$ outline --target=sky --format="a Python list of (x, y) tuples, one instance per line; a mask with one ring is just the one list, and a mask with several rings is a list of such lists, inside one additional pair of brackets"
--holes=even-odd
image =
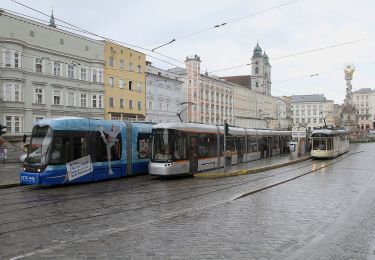
[[(270, 58), (271, 67), (272, 95), (277, 96), (287, 95), (324, 94), (326, 98), (341, 104), (345, 96), (346, 83), (344, 77), (344, 68), (349, 63), (355, 66), (352, 84), (353, 91), (363, 88), (375, 88), (375, 27), (375, 0), (240, 0), (191, 0), (187, 1), (175, 0), (141, 0), (135, 1), (123, 0), (90, 1), (76, 0), (16, 0), (45, 13), (50, 13), (53, 7), (54, 17), (102, 36), (143, 48), (139, 49), (132, 47), (145, 53), (154, 66), (166, 69), (178, 66), (183, 67), (186, 56), (196, 54), (201, 57), (201, 73), (222, 70), (213, 74), (219, 76), (250, 75), (250, 65), (227, 70), (224, 69), (250, 63), (253, 50), (257, 42)], [(1, 0), (0, 8), (48, 20), (48, 17), (26, 8), (10, 0)], [(154, 51), (169, 57), (164, 57), (150, 50), (172, 40), (176, 41)], [(292, 56), (291, 55), (318, 49), (323, 50)], [(218, 28), (206, 30), (226, 22), (227, 24)], [(324, 48), (349, 42), (354, 42), (331, 48)]]

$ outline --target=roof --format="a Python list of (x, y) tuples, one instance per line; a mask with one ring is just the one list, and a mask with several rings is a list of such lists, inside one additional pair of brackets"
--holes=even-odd
[(220, 78), (225, 80), (225, 81), (240, 85), (241, 86), (246, 87), (250, 87), (251, 83), (251, 80), (250, 75), (242, 75), (240, 76), (234, 76), (220, 77)]
[(310, 95), (295, 95), (291, 96), (292, 102), (292, 103), (296, 103), (313, 102), (326, 102), (326, 99), (323, 94), (314, 94)]
[(358, 90), (353, 92), (354, 93), (359, 93), (368, 94), (374, 92), (375, 92), (375, 90), (373, 90), (370, 88), (362, 88)]

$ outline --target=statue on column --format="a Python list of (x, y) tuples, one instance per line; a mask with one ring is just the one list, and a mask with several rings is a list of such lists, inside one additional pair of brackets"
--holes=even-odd
[(358, 129), (358, 119), (357, 108), (354, 106), (353, 101), (353, 96), (351, 80), (353, 79), (353, 74), (356, 68), (352, 65), (348, 64), (345, 68), (344, 70), (346, 83), (346, 94), (345, 98), (344, 103), (342, 106), (340, 116), (341, 121), (341, 125), (351, 132), (356, 132)]
[(349, 104), (353, 104), (353, 97), (351, 81), (353, 77), (353, 74), (355, 70), (354, 66), (348, 64), (345, 69), (344, 71), (345, 73), (345, 78), (347, 87), (346, 90), (346, 94), (345, 103)]

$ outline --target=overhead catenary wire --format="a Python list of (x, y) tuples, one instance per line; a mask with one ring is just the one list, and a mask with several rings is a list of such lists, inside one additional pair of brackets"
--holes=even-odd
[(161, 43), (157, 44), (161, 46), (159, 46), (153, 49), (157, 49), (165, 46), (177, 41), (183, 40), (184, 39), (190, 37), (209, 31), (225, 26), (229, 24), (233, 23), (258, 15), (289, 5), (302, 0), (292, 0), (294, 1), (290, 1), (279, 4), (275, 6), (258, 11), (255, 12), (241, 17), (235, 18), (231, 20), (222, 22), (210, 27), (190, 33), (177, 37), (175, 37), (171, 40), (168, 42), (164, 44)]
[[(64, 21), (61, 19), (55, 17), (55, 20), (68, 25), (74, 28), (78, 29), (87, 34), (90, 35), (97, 37), (112, 43), (116, 43), (120, 44), (145, 51), (155, 53), (165, 58), (167, 58), (177, 62), (181, 64), (185, 63), (174, 58), (158, 52), (156, 52), (138, 45), (132, 44), (125, 42), (117, 40), (112, 39), (108, 37), (97, 34), (87, 30), (80, 27)], [(49, 17), (51, 16), (41, 11), (24, 4), (19, 2), (15, 0), (11, 0), (14, 2), (24, 7), (41, 14), (45, 16)], [(159, 59), (155, 57), (152, 57), (159, 60), (159, 61), (166, 62), (163, 60)], [(176, 67), (178, 65), (172, 64)]]
[[(282, 56), (277, 57), (270, 59), (272, 61), (284, 59), (292, 57), (306, 54), (311, 53), (322, 51), (329, 49), (330, 49), (343, 46), (352, 44), (365, 41), (370, 40), (375, 38), (374, 36), (370, 36), (366, 37), (350, 41), (331, 45), (326, 46), (308, 50), (304, 51), (297, 52), (290, 54)], [(236, 68), (244, 67), (252, 65), (250, 64), (252, 63), (248, 63), (240, 65), (234, 66), (233, 66), (221, 69), (214, 70), (208, 73), (214, 73), (222, 71), (230, 70)]]

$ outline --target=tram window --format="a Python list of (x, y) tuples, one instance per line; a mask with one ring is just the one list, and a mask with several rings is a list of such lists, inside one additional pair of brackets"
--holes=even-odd
[(332, 150), (333, 148), (333, 138), (327, 138), (327, 150)]
[(279, 148), (279, 137), (277, 136), (272, 136), (272, 148), (275, 149)]
[(218, 156), (217, 155), (217, 139), (215, 135), (206, 135), (204, 136), (200, 136), (198, 139), (198, 141), (197, 154), (199, 158), (212, 157)]
[(64, 164), (71, 160), (69, 159), (70, 147), (70, 141), (68, 136), (55, 136), (52, 146), (52, 151), (50, 157), (50, 164)]
[(76, 136), (75, 137), (74, 135), (72, 144), (73, 146), (73, 152), (71, 160), (73, 160), (72, 161), (83, 157), (87, 155), (87, 141), (86, 137)]
[(115, 140), (112, 141), (110, 136), (106, 133), (104, 133), (106, 141), (105, 143), (103, 139), (100, 132), (96, 132), (96, 148), (95, 146), (96, 152), (96, 161), (108, 161), (107, 150), (107, 146), (110, 146), (110, 153), (111, 161), (118, 160), (120, 160), (121, 156), (121, 149), (122, 151), (121, 144), (121, 134), (117, 135)]
[(227, 139), (226, 149), (229, 151), (236, 151), (236, 148), (235, 139)]
[(174, 160), (186, 160), (186, 136), (176, 135), (174, 139), (173, 157)]
[(256, 136), (249, 136), (248, 139), (248, 151), (249, 153), (256, 152), (258, 151), (257, 146), (257, 140)]
[(138, 158), (141, 159), (147, 159), (151, 158), (151, 134), (145, 133), (138, 133), (137, 144)]
[(313, 138), (313, 150), (326, 150), (326, 138)]

